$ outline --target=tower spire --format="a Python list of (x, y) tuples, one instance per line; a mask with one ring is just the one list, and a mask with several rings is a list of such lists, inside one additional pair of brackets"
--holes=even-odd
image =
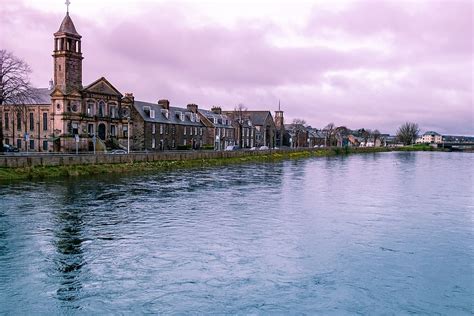
[(280, 100), (279, 98), (278, 111), (281, 111), (280, 106)]
[(66, 0), (65, 5), (66, 3), (67, 9), (67, 14), (69, 14), (69, 10), (70, 0)]

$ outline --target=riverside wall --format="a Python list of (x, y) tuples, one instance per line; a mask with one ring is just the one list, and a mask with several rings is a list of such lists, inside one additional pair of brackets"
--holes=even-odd
[(183, 151), (136, 153), (124, 154), (77, 154), (48, 154), (50, 155), (32, 153), (28, 155), (0, 155), (0, 168), (22, 168), (42, 166), (62, 166), (79, 165), (102, 164), (109, 164), (128, 163), (161, 161), (188, 160), (226, 158), (232, 158), (250, 156), (267, 155), (273, 153), (289, 154), (294, 152), (322, 150), (315, 148), (298, 148), (296, 149), (262, 150), (252, 151)]

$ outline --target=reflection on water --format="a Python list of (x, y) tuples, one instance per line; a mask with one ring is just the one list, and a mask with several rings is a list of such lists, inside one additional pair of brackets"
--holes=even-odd
[(470, 314), (472, 310), (473, 283), (473, 233), (472, 229), (473, 187), (472, 155), (425, 152), (372, 154), (243, 165), (220, 168), (183, 170), (149, 175), (17, 183), (0, 187), (0, 314), (65, 314), (79, 312), (88, 314), (119, 313), (215, 313), (402, 314)]

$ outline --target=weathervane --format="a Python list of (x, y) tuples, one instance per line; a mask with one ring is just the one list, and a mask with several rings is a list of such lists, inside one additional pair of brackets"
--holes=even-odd
[(65, 5), (66, 3), (67, 9), (67, 13), (69, 13), (69, 10), (70, 0), (66, 0)]

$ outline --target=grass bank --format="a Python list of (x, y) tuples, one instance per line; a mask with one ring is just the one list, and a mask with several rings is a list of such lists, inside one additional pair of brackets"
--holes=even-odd
[(136, 173), (141, 172), (145, 173), (187, 168), (218, 166), (254, 162), (266, 162), (313, 157), (321, 157), (328, 156), (345, 155), (353, 153), (371, 153), (393, 151), (410, 151), (431, 150), (430, 147), (406, 147), (394, 149), (384, 148), (323, 148), (315, 150), (299, 151), (295, 152), (287, 151), (273, 151), (270, 153), (259, 155), (252, 155), (240, 157), (202, 159), (143, 162), (108, 164), (92, 164), (78, 165), (56, 166), (41, 166), (21, 168), (0, 168), (0, 182), (8, 182), (18, 180), (38, 179), (66, 177), (91, 176), (111, 174)]

